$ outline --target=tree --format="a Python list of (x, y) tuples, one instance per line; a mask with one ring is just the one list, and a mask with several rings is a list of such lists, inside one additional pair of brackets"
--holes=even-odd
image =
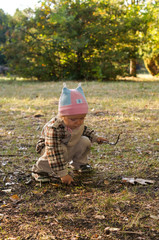
[(159, 74), (159, 16), (159, 2), (157, 1), (151, 1), (147, 6), (149, 12), (150, 20), (148, 25), (147, 26), (147, 31), (145, 35), (146, 40), (144, 44), (141, 49), (142, 54), (144, 59), (145, 65), (149, 72), (154, 76)]
[(128, 54), (128, 58), (130, 62), (130, 75), (136, 77), (136, 67), (137, 59), (141, 58), (141, 49), (143, 45), (146, 41), (145, 36), (147, 32), (147, 25), (149, 24), (150, 18), (149, 14), (150, 14), (147, 8), (146, 2), (142, 0), (131, 0), (130, 2), (129, 0), (125, 6), (125, 16), (123, 19), (123, 29), (120, 31), (123, 32), (123, 36), (121, 36), (121, 39), (120, 43), (122, 44), (123, 50), (125, 49), (125, 50)]
[(17, 11), (14, 17), (15, 27), (11, 34), (11, 39), (6, 46), (6, 54), (15, 73), (27, 77), (33, 76), (39, 79), (58, 79), (62, 78), (81, 79), (85, 78), (90, 79), (104, 79), (115, 78), (119, 71), (118, 65), (119, 51), (112, 46), (113, 43), (115, 45), (118, 40), (118, 27), (120, 23), (117, 16), (115, 18), (113, 14), (119, 15), (117, 7), (109, 4), (102, 1), (98, 3), (95, 1), (73, 1), (71, 0), (67, 1), (62, 0), (58, 1), (51, 1), (43, 2), (41, 8), (34, 10), (28, 9), (23, 12)]
[(14, 73), (24, 77), (34, 77), (41, 80), (78, 79), (95, 79), (102, 80), (115, 79), (117, 75), (122, 75), (126, 73), (129, 61), (132, 63), (132, 75), (136, 76), (136, 59), (143, 55), (143, 46), (147, 44), (148, 38), (147, 31), (150, 20), (149, 13), (147, 9), (147, 5), (141, 3), (145, 1), (133, 1), (132, 4), (126, 5), (124, 1), (110, 0), (107, 1), (103, 0), (49, 0), (41, 3), (41, 7), (34, 10), (28, 9), (22, 12), (17, 10), (12, 20), (12, 27), (8, 35), (7, 41), (5, 45), (5, 54), (12, 68)]
[(4, 45), (6, 41), (8, 32), (9, 32), (9, 20), (10, 16), (5, 14), (3, 10), (1, 8), (0, 10), (0, 65), (2, 65), (6, 64), (6, 61), (5, 56), (2, 51)]
[(49, 66), (53, 64), (53, 53), (48, 45), (49, 40), (42, 32), (43, 28), (41, 24), (41, 19), (40, 10), (33, 11), (32, 9), (27, 9), (22, 12), (17, 10), (13, 18), (13, 21), (15, 25), (14, 29), (10, 33), (11, 36), (6, 45), (5, 52), (10, 64), (13, 73), (23, 77), (35, 77), (40, 80), (42, 79), (49, 80), (50, 76), (54, 74), (53, 65), (52, 68), (46, 67), (46, 61), (50, 61)]

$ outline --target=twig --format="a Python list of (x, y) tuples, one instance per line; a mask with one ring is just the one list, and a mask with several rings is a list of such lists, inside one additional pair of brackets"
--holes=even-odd
[(114, 142), (104, 141), (104, 143), (111, 145), (116, 145), (118, 142), (120, 138), (121, 132), (118, 136), (116, 141)]
[(133, 234), (137, 234), (140, 235), (145, 234), (143, 232), (139, 232), (129, 231), (118, 231), (121, 233)]
[(5, 155), (0, 154), (0, 157), (11, 157), (20, 156), (24, 156), (21, 154), (17, 154), (19, 155), (15, 154), (3, 154)]

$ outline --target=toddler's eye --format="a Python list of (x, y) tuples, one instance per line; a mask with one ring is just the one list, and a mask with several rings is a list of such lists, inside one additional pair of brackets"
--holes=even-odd
[(78, 120), (83, 121), (84, 119), (85, 118), (81, 118), (77, 119), (69, 119), (74, 122), (76, 121), (80, 121)]
[(76, 121), (78, 119), (69, 119), (72, 121)]

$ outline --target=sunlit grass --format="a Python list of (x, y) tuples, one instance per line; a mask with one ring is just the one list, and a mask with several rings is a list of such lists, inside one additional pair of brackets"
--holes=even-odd
[[(135, 227), (135, 231), (143, 232), (145, 228), (150, 230), (159, 231), (159, 227), (157, 221), (144, 217), (151, 214), (158, 215), (158, 208), (156, 204), (158, 200), (157, 194), (159, 169), (159, 156), (158, 152), (159, 142), (159, 81), (146, 79), (141, 81), (82, 82), (82, 86), (84, 91), (89, 105), (89, 112), (86, 119), (86, 124), (95, 129), (97, 133), (108, 138), (110, 142), (114, 142), (120, 132), (121, 134), (120, 140), (116, 146), (94, 144), (88, 159), (96, 171), (88, 179), (94, 185), (83, 185), (87, 178), (82, 178), (82, 184), (69, 188), (53, 185), (42, 186), (41, 188), (33, 184), (28, 191), (22, 191), (23, 202), (18, 206), (21, 211), (21, 216), (15, 220), (19, 221), (23, 231), (27, 231), (26, 218), (30, 228), (35, 229), (45, 221), (48, 221), (47, 228), (44, 227), (45, 232), (53, 227), (49, 224), (56, 215), (59, 226), (65, 220), (74, 224), (83, 219), (87, 221), (97, 221), (96, 216), (104, 219), (97, 222), (95, 232), (102, 235), (104, 227), (111, 226), (120, 226), (120, 229), (126, 230)], [(51, 117), (56, 115), (58, 111), (58, 102), (63, 83), (59, 82), (16, 81), (12, 81), (5, 79), (0, 79), (0, 133), (1, 139), (0, 144), (2, 164), (0, 169), (6, 174), (9, 172), (19, 171), (27, 173), (36, 161), (38, 157), (35, 151), (35, 147), (40, 135), (43, 126)], [(135, 177), (155, 180), (155, 184), (151, 186), (143, 186), (139, 185), (133, 186), (122, 184), (121, 177)], [(27, 216), (27, 211), (36, 213), (47, 210), (52, 214), (47, 218), (39, 217), (34, 221)], [(72, 206), (73, 212), (68, 212), (63, 209), (56, 211), (51, 203), (67, 204)], [(69, 88), (76, 88), (79, 82), (65, 82)], [(90, 236), (93, 231), (91, 227), (85, 235)], [(129, 239), (121, 236), (117, 235), (117, 239)], [(48, 193), (45, 197), (43, 191), (48, 189)], [(37, 197), (31, 192), (35, 190), (37, 193)], [(21, 188), (26, 190), (26, 185)], [(19, 208), (16, 204), (16, 212)], [(105, 179), (108, 183), (103, 183)], [(76, 180), (79, 181), (78, 175)], [(51, 213), (55, 211), (55, 215)], [(14, 214), (10, 219), (14, 218)]]

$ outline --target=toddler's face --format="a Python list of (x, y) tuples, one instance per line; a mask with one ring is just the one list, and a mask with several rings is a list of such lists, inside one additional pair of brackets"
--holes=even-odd
[(74, 115), (66, 116), (62, 116), (62, 118), (65, 124), (68, 128), (73, 129), (80, 127), (84, 122), (84, 120), (86, 116), (86, 114), (81, 114), (79, 115)]

